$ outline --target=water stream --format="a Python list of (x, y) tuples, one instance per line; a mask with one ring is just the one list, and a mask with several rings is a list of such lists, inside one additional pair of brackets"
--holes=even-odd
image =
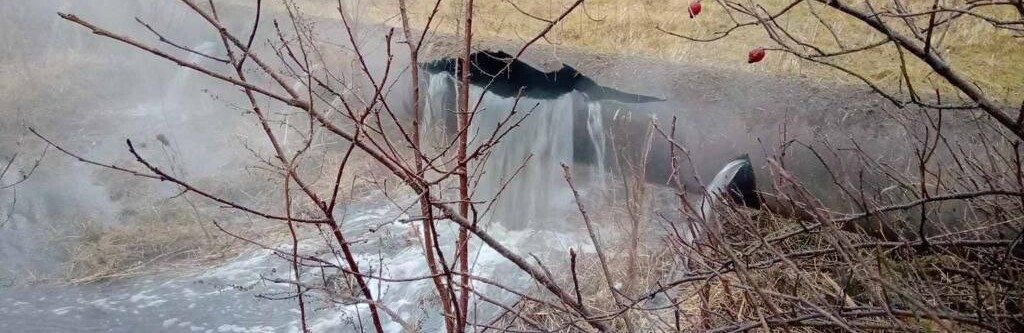
[[(297, 332), (298, 316), (294, 300), (270, 300), (291, 293), (290, 285), (268, 282), (265, 278), (291, 278), (291, 264), (267, 250), (251, 250), (218, 266), (172, 275), (156, 275), (77, 286), (59, 285), (23, 286), (0, 289), (0, 332), (129, 332), (152, 331), (235, 332)], [(522, 122), (496, 145), (473, 195), (477, 198), (490, 198), (505, 189), (490, 213), (492, 223), (485, 224), (488, 232), (516, 253), (524, 256), (532, 254), (547, 262), (561, 262), (570, 247), (583, 254), (589, 251), (587, 238), (550, 223), (564, 217), (573, 202), (561, 174), (561, 163), (572, 163), (573, 112), (579, 108), (573, 95), (549, 101), (528, 99), (519, 100), (515, 115), (505, 123)], [(340, 208), (346, 235), (363, 241), (352, 248), (363, 271), (398, 279), (424, 276), (429, 274), (414, 224), (395, 222), (406, 215), (400, 207), (413, 202), (412, 197), (397, 206), (379, 193), (375, 193)], [(129, 129), (154, 120), (173, 143), (185, 144), (194, 139), (175, 131), (174, 126), (194, 126), (210, 115), (209, 104), (177, 100), (193, 92), (197, 77), (182, 69), (173, 75), (168, 91), (155, 102), (107, 112), (119, 117), (132, 116), (119, 124)], [(374, 297), (408, 321), (420, 324), (426, 332), (439, 331), (442, 320), (432, 304), (436, 298), (430, 279), (400, 282), (373, 281)], [(339, 304), (322, 297), (310, 296), (308, 320), (314, 332), (357, 331), (369, 323), (366, 305)], [(493, 250), (474, 241), (470, 245), (474, 274), (519, 290), (526, 290), (533, 286), (530, 278)], [(511, 111), (514, 100), (485, 96), (472, 131), (471, 147), (481, 146)], [(453, 257), (457, 229), (450, 224), (439, 225), (440, 243), (448, 258)], [(511, 294), (492, 285), (474, 282), (474, 289), (493, 299), (508, 303), (515, 301)], [(476, 301), (480, 305), (473, 309), (473, 320), (488, 321), (499, 313), (499, 307)], [(304, 253), (324, 252), (323, 240), (313, 236), (299, 245)], [(323, 271), (303, 270), (303, 280), (321, 282)], [(599, 120), (590, 119), (587, 125), (592, 137), (601, 138)], [(386, 319), (388, 332), (401, 332), (399, 325)], [(200, 104), (191, 116), (179, 114), (183, 109)], [(521, 168), (516, 182), (506, 187), (505, 182)], [(597, 105), (586, 107), (592, 119), (600, 109)], [(322, 255), (323, 259), (342, 264), (340, 258)], [(291, 251), (286, 243), (275, 247), (282, 251)], [(446, 83), (443, 78), (430, 78), (433, 82)], [(203, 41), (198, 47), (209, 47), (211, 43)], [(431, 86), (429, 91), (448, 94)], [(472, 92), (477, 98), (482, 91), (476, 88)]]
[[(103, 73), (116, 72), (117, 76), (106, 77), (82, 70), (65, 74), (67, 82), (86, 82), (74, 88), (97, 95), (96, 102), (80, 109), (60, 108), (62, 114), (40, 128), (58, 141), (99, 161), (132, 162), (125, 152), (124, 138), (132, 138), (140, 150), (174, 175), (197, 179), (226, 177), (228, 171), (243, 169), (237, 161), (253, 157), (240, 149), (239, 142), (258, 151), (266, 144), (238, 104), (238, 92), (197, 73), (104, 44), (79, 55), (97, 57)], [(185, 273), (152, 275), (83, 285), (46, 284), (0, 287), (0, 332), (297, 332), (298, 313), (294, 300), (271, 300), (289, 295), (291, 286), (269, 282), (265, 278), (291, 278), (290, 264), (269, 250), (253, 249), (214, 267), (192, 269)], [(597, 180), (606, 178), (607, 141), (601, 106), (571, 94), (552, 100), (499, 98), (473, 87), (470, 101), (482, 100), (470, 131), (470, 151), (484, 145), (494, 145), (490, 153), (475, 161), (471, 168), (480, 178), (471, 195), (482, 202), (498, 197), (491, 208), (480, 207), (485, 230), (523, 257), (531, 254), (546, 262), (561, 263), (570, 247), (582, 254), (592, 250), (582, 233), (568, 231), (565, 217), (576, 212), (560, 165), (574, 162), (574, 126), (585, 126)], [(107, 224), (133, 222), (122, 214), (127, 204), (138, 205), (143, 199), (131, 196), (115, 199), (108, 184), (97, 181), (97, 171), (81, 163), (66, 160), (27, 184), (14, 213), (15, 220), (0, 233), (0, 253), (10, 275), (22, 274), (30, 263), (46, 261), (51, 273), (60, 274), (59, 255), (39, 254), (48, 236), (42, 233), (24, 237), (43, 220), (53, 228), (65, 228), (81, 218), (96, 218)], [(352, 248), (363, 271), (393, 278), (421, 277), (429, 274), (414, 224), (397, 222), (406, 213), (378, 192), (344, 207), (344, 233), (362, 242)], [(372, 283), (374, 297), (411, 322), (422, 325), (424, 332), (439, 331), (443, 321), (436, 310), (434, 288), (429, 278), (412, 281)], [(423, 127), (428, 130), (430, 146), (451, 141), (456, 84), (449, 75), (428, 76)], [(314, 332), (357, 331), (369, 324), (366, 306), (331, 302), (327, 298), (311, 296), (309, 321)], [(474, 241), (470, 245), (474, 274), (519, 290), (535, 287), (530, 278), (493, 250)], [(50, 40), (44, 41), (46, 52), (76, 53), (74, 49), (102, 42), (51, 17)], [(39, 5), (40, 13), (53, 17), (51, 10), (77, 11), (87, 18), (99, 18), (116, 30), (146, 34), (136, 26), (118, 21), (122, 12), (106, 15), (94, 8), (55, 0)], [(206, 32), (193, 31), (193, 23), (181, 24), (180, 41), (198, 51), (217, 55), (218, 43)], [(450, 224), (439, 225), (440, 243), (448, 258), (453, 258), (456, 229)], [(474, 289), (498, 301), (512, 303), (513, 295), (492, 285), (474, 282)], [(478, 301), (471, 318), (485, 322), (499, 313), (499, 307)], [(324, 253), (323, 239), (311, 236), (299, 245), (305, 253)], [(178, 194), (177, 187), (163, 183), (152, 194), (155, 203)], [(167, 8), (170, 18), (149, 23), (166, 27), (186, 13), (179, 5)], [(303, 270), (303, 281), (318, 282), (325, 272)], [(210, 60), (196, 54), (181, 54), (188, 62), (209, 65)], [(386, 319), (388, 332), (401, 332), (400, 326)], [(586, 112), (585, 123), (574, 123), (574, 116)], [(339, 258), (324, 254), (321, 258), (341, 264)], [(500, 142), (488, 141), (495, 132), (502, 134)], [(289, 252), (287, 243), (274, 247)], [(244, 186), (226, 179), (227, 185)]]
[[(574, 149), (574, 126), (586, 127), (589, 155), (585, 164), (578, 166), (593, 169), (594, 179), (603, 180), (608, 176), (605, 163), (607, 156), (606, 138), (608, 129), (604, 127), (601, 103), (587, 102), (576, 93), (566, 94), (554, 99), (518, 98), (505, 98), (486, 92), (482, 87), (470, 86), (470, 101), (475, 111), (469, 131), (471, 153), (483, 146), (489, 147), (489, 153), (474, 161), (469, 173), (479, 176), (479, 181), (473, 185), (473, 201), (486, 203), (481, 218), (511, 229), (521, 229), (542, 226), (558, 228), (557, 221), (574, 209), (571, 193), (563, 177), (562, 164), (573, 165), (577, 153)], [(453, 123), (457, 94), (455, 81), (449, 73), (431, 74), (426, 80), (425, 113), (423, 127), (427, 134), (428, 144), (451, 143), (457, 128)], [(576, 112), (586, 112), (585, 123), (574, 123)]]

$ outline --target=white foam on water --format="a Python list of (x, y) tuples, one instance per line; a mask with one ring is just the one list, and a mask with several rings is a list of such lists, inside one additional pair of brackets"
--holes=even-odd
[(53, 313), (57, 315), (64, 315), (71, 311), (71, 310), (77, 308), (73, 306), (65, 306), (67, 307), (63, 307), (52, 310)]
[(270, 333), (274, 332), (274, 328), (269, 326), (263, 326), (245, 327), (229, 324), (220, 325), (217, 329), (217, 332), (225, 332), (248, 333)]
[(219, 278), (229, 280), (240, 280), (254, 278), (258, 278), (260, 270), (276, 267), (273, 262), (273, 251), (264, 249), (260, 249), (243, 255), (236, 260), (225, 265), (214, 268), (200, 275), (199, 278)]

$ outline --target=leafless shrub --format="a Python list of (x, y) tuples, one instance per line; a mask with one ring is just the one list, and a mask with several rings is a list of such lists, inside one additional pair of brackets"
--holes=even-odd
[[(225, 234), (273, 251), (292, 265), (288, 276), (269, 279), (293, 286), (303, 332), (308, 329), (308, 297), (321, 292), (345, 304), (365, 304), (374, 331), (382, 333), (388, 320), (410, 331), (418, 328), (380, 299), (379, 282), (431, 281), (435, 308), (448, 332), (463, 332), (473, 328), (513, 331), (745, 331), (755, 329), (793, 331), (1020, 331), (1021, 266), (1019, 221), (1024, 195), (1018, 138), (1024, 137), (1023, 123), (956, 71), (933, 46), (933, 33), (955, 19), (987, 15), (961, 13), (990, 3), (910, 12), (871, 12), (834, 1), (824, 3), (882, 33), (884, 42), (852, 49), (837, 41), (838, 50), (806, 45), (775, 22), (784, 12), (771, 15), (753, 3), (715, 2), (736, 14), (735, 27), (761, 27), (780, 45), (769, 52), (785, 52), (828, 66), (826, 58), (891, 44), (926, 64), (958, 90), (962, 101), (923, 98), (923, 93), (908, 88), (904, 99), (863, 80), (896, 105), (912, 109), (892, 111), (892, 118), (908, 130), (907, 148), (915, 158), (906, 166), (876, 165), (854, 138), (843, 150), (828, 141), (810, 144), (787, 140), (766, 144), (772, 187), (760, 193), (764, 211), (751, 211), (721, 199), (713, 214), (698, 214), (692, 203), (724, 193), (700, 193), (688, 199), (679, 184), (679, 218), (661, 221), (662, 243), (642, 244), (649, 201), (644, 184), (626, 174), (626, 239), (602, 242), (582, 203), (578, 206), (596, 253), (569, 254), (571, 269), (555, 273), (541, 263), (513, 252), (478, 223), (477, 210), (487, 205), (470, 198), (471, 164), (487, 158), (491, 146), (516, 127), (511, 115), (476, 148), (467, 144), (475, 111), (469, 99), (467, 76), (461, 78), (457, 134), (436, 151), (421, 148), (418, 57), (431, 21), (423, 27), (410, 26), (404, 2), (399, 1), (403, 26), (383, 32), (382, 48), (370, 49), (359, 41), (353, 17), (340, 2), (337, 9), (346, 45), (333, 50), (351, 67), (344, 73), (324, 62), (327, 45), (318, 41), (312, 22), (292, 2), (283, 2), (287, 20), (273, 24), (270, 51), (254, 45), (261, 18), (256, 14), (249, 31), (232, 31), (221, 22), (215, 3), (180, 0), (219, 33), (222, 45), (215, 64), (204, 66), (185, 61), (172, 40), (149, 44), (90, 23), (89, 19), (62, 12), (61, 17), (95, 33), (239, 88), (269, 147), (258, 157), (270, 182), (280, 184), (280, 200), (271, 206), (228, 198), (164, 169), (129, 140), (126, 145), (136, 162), (127, 166), (92, 160), (57, 146), (62, 152), (99, 167), (176, 185), (180, 190), (237, 213), (274, 223), (287, 233), (290, 247), (282, 250), (218, 225)], [(380, 173), (374, 184), (386, 189), (388, 180), (400, 182), (420, 207), (403, 222), (416, 224), (428, 270), (420, 277), (388, 277), (352, 254), (360, 236), (345, 228), (336, 212), (356, 151), (373, 160)], [(809, 149), (829, 172), (834, 191), (850, 201), (851, 211), (825, 205), (785, 168), (787, 151)], [(536, 288), (527, 294), (474, 275), (468, 260), (470, 239), (482, 242), (536, 282)], [(854, 182), (823, 156), (839, 156), (860, 162), (882, 182), (875, 190)], [(395, 76), (406, 70), (412, 77), (412, 120), (408, 122), (390, 97)], [(514, 54), (517, 58), (584, 2), (579, 0), (552, 17), (522, 13), (544, 26)], [(984, 117), (961, 123), (978, 126), (952, 136), (945, 113), (977, 109)], [(644, 138), (645, 147), (660, 136), (671, 143), (673, 164), (688, 163), (687, 148), (656, 126)], [(462, 57), (467, 59), (473, 45), (473, 1), (467, 1), (462, 22)], [(495, 285), (520, 297), (515, 305), (504, 304), (473, 288), (477, 283)], [(472, 303), (491, 303), (507, 311), (489, 324), (471, 316)], [(346, 143), (338, 159), (311, 159), (323, 138)], [(300, 242), (305, 234), (319, 234), (332, 260), (305, 251)], [(437, 227), (448, 224), (459, 230), (457, 239), (443, 245)], [(964, 223), (946, 223), (947, 203), (955, 203)], [(336, 271), (312, 283), (303, 272), (328, 269)], [(999, 22), (992, 27), (1016, 31), (1019, 21)], [(407, 58), (397, 55), (399, 43), (408, 47)], [(384, 193), (396, 203), (402, 200), (393, 191)], [(285, 123), (280, 115), (296, 117)]]

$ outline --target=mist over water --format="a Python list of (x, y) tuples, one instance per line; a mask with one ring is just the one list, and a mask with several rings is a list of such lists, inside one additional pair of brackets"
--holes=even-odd
[[(258, 203), (259, 183), (268, 181), (250, 170), (257, 163), (251, 151), (268, 152), (269, 145), (245, 107), (243, 96), (236, 88), (94, 34), (56, 16), (57, 11), (71, 13), (112, 31), (158, 45), (157, 37), (133, 20), (136, 16), (182, 46), (216, 57), (225, 57), (217, 33), (178, 2), (45, 0), (21, 3), (3, 2), (0, 14), (15, 30), (4, 29), (3, 38), (16, 46), (2, 52), (0, 95), (15, 97), (3, 102), (0, 156), (22, 153), (14, 167), (27, 170), (46, 145), (25, 132), (24, 126), (31, 126), (49, 139), (86, 158), (138, 170), (124, 140), (131, 139), (141, 154), (169, 174), (197, 183), (219, 195)], [(289, 274), (289, 266), (268, 252), (247, 253), (199, 276), (138, 278), (106, 285), (72, 287), (23, 285), (34, 280), (59, 281), (66, 271), (67, 245), (76, 243), (83, 224), (93, 223), (102, 227), (134, 223), (167, 205), (184, 205), (180, 189), (168, 183), (130, 177), (74, 160), (50, 148), (34, 175), (14, 191), (0, 190), (0, 213), (12, 219), (0, 228), (0, 286), (17, 285), (0, 293), (3, 300), (25, 301), (14, 307), (0, 307), (0, 331), (25, 330), (36, 323), (13, 319), (53, 314), (52, 330), (123, 327), (127, 330), (222, 329), (229, 323), (257, 328), (294, 329), (293, 302), (250, 305), (252, 294), (285, 290), (283, 285), (265, 285), (260, 275)], [(558, 229), (557, 219), (571, 213), (572, 201), (559, 165), (573, 162), (573, 112), (587, 112), (592, 118), (586, 127), (602, 155), (605, 150), (599, 104), (582, 105), (579, 96), (567, 95), (552, 101), (522, 99), (512, 123), (529, 114), (488, 156), (473, 198), (489, 199), (504, 192), (485, 218), (498, 222), (487, 227), (517, 252), (534, 253), (547, 260), (546, 252), (564, 253), (570, 245), (582, 253), (581, 240), (544, 229)], [(416, 232), (393, 221), (404, 214), (380, 196), (374, 204), (343, 206), (346, 230), (368, 237), (369, 243), (356, 249), (359, 261), (375, 268), (383, 249), (389, 253), (378, 273), (398, 277), (419, 276), (427, 270), (418, 243), (401, 241), (402, 235)], [(529, 288), (529, 278), (492, 250), (472, 242), (474, 272), (514, 287)], [(419, 315), (433, 288), (425, 281), (418, 283), (381, 283), (379, 299), (393, 304), (402, 314)], [(472, 130), (471, 149), (481, 144), (513, 107), (514, 100), (485, 96)], [(366, 315), (365, 306), (334, 305), (311, 316), (318, 331), (340, 329)], [(222, 5), (220, 17), (233, 31), (248, 31), (252, 11)], [(225, 222), (244, 218), (213, 205), (199, 204), (192, 218)], [(211, 58), (172, 49), (170, 53), (191, 63), (217, 68)], [(429, 109), (424, 127), (437, 126), (451, 110)], [(276, 125), (284, 128), (303, 118), (272, 112)], [(454, 244), (457, 228), (446, 227), (439, 230), (443, 244)], [(407, 76), (397, 75), (389, 79), (397, 91), (408, 88)], [(512, 296), (482, 284), (475, 288), (499, 299)], [(482, 304), (475, 314), (484, 321), (499, 310)], [(372, 60), (383, 47), (370, 41), (364, 50)], [(430, 91), (454, 81), (431, 76)], [(212, 317), (208, 314), (233, 308), (237, 317)], [(407, 96), (404, 92), (387, 96), (398, 107)], [(375, 76), (384, 71), (384, 65), (375, 61), (368, 64)], [(442, 320), (430, 314), (425, 327), (436, 327)], [(139, 318), (161, 318), (158, 321), (124, 319), (130, 313)], [(374, 31), (356, 38), (368, 40), (379, 37)], [(526, 162), (513, 185), (504, 186)], [(484, 91), (474, 88), (470, 99), (475, 101)], [(236, 287), (261, 285), (251, 292)], [(344, 41), (336, 30), (328, 36)], [(316, 248), (317, 244), (301, 244), (304, 249)], [(162, 223), (186, 223), (169, 218)], [(283, 138), (286, 145), (300, 140)], [(264, 311), (282, 314), (265, 317)], [(23, 137), (25, 145), (12, 144)], [(265, 52), (268, 45), (256, 43)], [(333, 143), (318, 143), (329, 149)], [(305, 89), (299, 79), (296, 88)]]
[[(26, 173), (45, 147), (42, 141), (25, 133), (28, 125), (58, 144), (91, 160), (129, 166), (133, 159), (127, 152), (126, 139), (131, 139), (143, 155), (159, 164), (173, 175), (199, 180), (224, 175), (225, 166), (243, 164), (247, 156), (238, 153), (239, 137), (249, 131), (240, 111), (229, 106), (239, 98), (234, 90), (197, 73), (96, 35), (57, 16), (58, 12), (71, 13), (118, 33), (149, 42), (157, 38), (132, 18), (137, 17), (182, 45), (204, 52), (217, 52), (216, 32), (203, 25), (180, 2), (43, 0), (39, 1), (5, 1), (0, 7), (5, 48), (0, 53), (0, 93), (5, 99), (0, 105), (0, 157), (19, 155), (13, 166)], [(17, 282), (29, 275), (39, 278), (61, 275), (62, 242), (86, 222), (105, 226), (133, 221), (137, 212), (148, 210), (178, 193), (174, 186), (132, 179), (76, 161), (50, 148), (33, 176), (13, 190), (0, 190), (0, 214), (12, 217), (0, 230), (0, 276)], [(211, 60), (180, 52), (171, 53), (196, 64), (208, 65)], [(225, 11), (226, 22), (231, 22), (230, 11)], [(20, 138), (24, 145), (14, 145)]]
[[(0, 96), (13, 97), (0, 103), (0, 158), (22, 151), (15, 167), (26, 171), (45, 145), (29, 136), (21, 147), (14, 145), (27, 124), (72, 151), (104, 163), (137, 167), (124, 142), (130, 138), (142, 154), (172, 175), (199, 183), (217, 194), (258, 204), (268, 177), (253, 170), (271, 149), (238, 89), (94, 34), (57, 17), (56, 11), (72, 13), (118, 33), (156, 44), (157, 37), (132, 19), (137, 16), (179, 44), (216, 57), (224, 57), (220, 38), (208, 25), (177, 1), (44, 0), (0, 2), (0, 35), (10, 47), (0, 53)], [(584, 254), (592, 250), (589, 240), (563, 230), (576, 227), (566, 217), (578, 215), (560, 165), (571, 165), (580, 187), (612, 185), (612, 112), (634, 120), (627, 122), (647, 126), (650, 114), (616, 110), (613, 105), (590, 102), (576, 92), (552, 100), (500, 98), (473, 86), (468, 97), (478, 111), (469, 130), (471, 151), (487, 142), (499, 124), (517, 127), (469, 168), (478, 178), (472, 193), (486, 230), (516, 252), (534, 254), (548, 262), (563, 262), (570, 247)], [(282, 292), (288, 285), (266, 283), (261, 276), (289, 276), (291, 267), (269, 250), (252, 251), (194, 276), (139, 278), (108, 288), (99, 286), (41, 289), (22, 288), (0, 298), (32, 301), (18, 308), (0, 306), (0, 320), (57, 314), (56, 331), (74, 331), (77, 316), (84, 316), (100, 330), (121, 324), (131, 330), (235, 329), (228, 324), (246, 324), (254, 331), (295, 330), (294, 302), (257, 303), (252, 296), (261, 292)], [(6, 281), (23, 282), (35, 276), (61, 277), (66, 254), (55, 240), (67, 240), (85, 220), (108, 226), (133, 222), (147, 212), (180, 200), (180, 189), (170, 184), (127, 177), (79, 162), (51, 149), (34, 176), (15, 190), (0, 190), (0, 219), (9, 214), (12, 220), (0, 227), (0, 287)], [(365, 202), (345, 204), (335, 212), (361, 243), (354, 248), (359, 261), (371, 273), (400, 278), (424, 275), (427, 270), (420, 243), (407, 235), (418, 233), (411, 225), (395, 222), (409, 214), (375, 192)], [(758, 151), (751, 127), (734, 109), (753, 109), (760, 103), (749, 97), (704, 109), (699, 103), (628, 108), (686, 113), (680, 127), (687, 144), (693, 144), (702, 173), (711, 175), (738, 153)], [(439, 74), (424, 77), (424, 144), (435, 148), (453, 142), (456, 84), (451, 75)], [(426, 332), (442, 326), (438, 313), (422, 314), (434, 293), (428, 279), (410, 283), (376, 282), (375, 297), (405, 316), (423, 316)], [(474, 273), (523, 290), (532, 287), (531, 279), (492, 250), (474, 241), (470, 244)], [(367, 316), (365, 306), (325, 302), (311, 317), (315, 331), (343, 330)], [(373, 76), (382, 80), (384, 47), (379, 30), (357, 34)], [(232, 32), (250, 30), (252, 9), (221, 6), (220, 17)], [(386, 96), (395, 108), (410, 108), (408, 74), (396, 74), (387, 80), (397, 93)], [(305, 118), (281, 111), (279, 103), (261, 100), (283, 132)], [(229, 221), (243, 216), (225, 212), (214, 204), (197, 207), (195, 219)], [(457, 229), (446, 223), (439, 230), (443, 250), (451, 256)], [(475, 289), (508, 302), (514, 298), (492, 286), (474, 283)], [(215, 65), (210, 58), (175, 50), (173, 54), (194, 64)], [(369, 84), (355, 74), (344, 93), (365, 96), (371, 92), (353, 88)], [(335, 23), (322, 34), (326, 41), (347, 41)], [(489, 319), (500, 310), (483, 304), (473, 315), (480, 320)], [(628, 137), (615, 137), (621, 141), (641, 141), (638, 128), (626, 128)], [(317, 148), (342, 150), (337, 141), (316, 141)], [(20, 320), (0, 331), (24, 329), (33, 323)], [(322, 245), (309, 240), (299, 245), (303, 250), (318, 251)], [(725, 186), (726, 179), (714, 179), (710, 188)], [(258, 40), (259, 50), (268, 55), (271, 47)], [(301, 141), (294, 137), (282, 137), (285, 146)], [(294, 78), (295, 88), (304, 91), (303, 80)], [(411, 205), (413, 198), (398, 198), (402, 205)], [(268, 19), (260, 29), (270, 37)], [(302, 278), (315, 282), (315, 274), (307, 272)], [(738, 165), (730, 164), (725, 170), (734, 174)], [(585, 154), (588, 164), (573, 163)], [(291, 249), (289, 245), (271, 244), (282, 250)], [(406, 65), (400, 54), (393, 63)], [(64, 297), (44, 299), (43, 293)], [(498, 196), (492, 208), (486, 203)], [(234, 316), (221, 315), (228, 308)]]

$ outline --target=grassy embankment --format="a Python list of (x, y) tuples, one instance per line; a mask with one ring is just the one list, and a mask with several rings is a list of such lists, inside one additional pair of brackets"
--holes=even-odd
[[(692, 42), (661, 32), (657, 28), (693, 37), (708, 37), (731, 26), (732, 22), (718, 3), (705, 1), (701, 15), (692, 19), (687, 14), (688, 1), (635, 1), (587, 0), (584, 8), (578, 9), (548, 34), (547, 42), (582, 50), (616, 55), (648, 57), (670, 62), (800, 77), (825, 82), (858, 83), (858, 79), (832, 69), (781, 53), (770, 53), (766, 60), (755, 65), (746, 64), (747, 52), (753, 48), (774, 46), (764, 29), (756, 26), (739, 29), (723, 39), (709, 43)], [(968, 18), (960, 20), (937, 39), (951, 66), (964, 72), (986, 91), (995, 97), (1016, 105), (1024, 86), (1024, 43), (1005, 32), (995, 32), (986, 21)], [(845, 46), (852, 48), (878, 41), (881, 35), (823, 5), (804, 3), (797, 6), (777, 21), (797, 38), (833, 51), (839, 50), (832, 36), (812, 14), (812, 9), (830, 24)], [(524, 16), (505, 0), (476, 0), (475, 37), (482, 39), (528, 40), (547, 24)], [(893, 46), (887, 45), (870, 51), (836, 58), (838, 64), (846, 66), (894, 91), (900, 89), (900, 71), (897, 52)], [(444, 33), (458, 33), (462, 24), (461, 1), (442, 2), (435, 29)], [(555, 17), (574, 1), (567, 0), (544, 1), (521, 0), (513, 2), (522, 10), (545, 19)], [(911, 61), (908, 70), (914, 85), (921, 91), (931, 92), (933, 87), (948, 89), (922, 62)], [(377, 19), (392, 25), (400, 24), (394, 2), (385, 2), (367, 10)], [(430, 0), (411, 0), (410, 5), (414, 24), (422, 27), (435, 2)], [(768, 0), (756, 2), (773, 14), (790, 1)], [(926, 8), (932, 1), (911, 1), (913, 8)], [(1008, 7), (997, 16), (1011, 18), (1018, 14)], [(876, 1), (876, 8), (885, 8), (883, 3)]]

